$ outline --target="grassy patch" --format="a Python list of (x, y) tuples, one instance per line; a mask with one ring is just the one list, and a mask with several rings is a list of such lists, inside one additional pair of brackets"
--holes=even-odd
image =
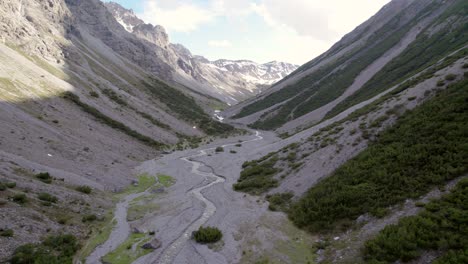
[(123, 192), (119, 194), (119, 196), (123, 196), (128, 195), (134, 193), (139, 193), (144, 191), (156, 184), (156, 178), (153, 176), (146, 174), (142, 174), (138, 176), (138, 185), (133, 185), (133, 184), (127, 187)]
[(127, 264), (131, 263), (140, 257), (150, 253), (153, 250), (147, 249), (142, 249), (141, 246), (145, 243), (152, 239), (145, 234), (136, 233), (132, 233), (118, 248), (110, 253), (103, 257), (103, 260), (108, 263), (117, 264)]
[(160, 174), (157, 175), (158, 181), (158, 182), (164, 186), (165, 187), (169, 187), (175, 184), (176, 180), (172, 177), (168, 175)]
[(89, 256), (94, 250), (98, 246), (106, 242), (111, 234), (112, 230), (117, 223), (112, 217), (114, 213), (110, 212), (106, 217), (107, 221), (102, 222), (97, 226), (93, 228), (94, 232), (90, 239), (87, 240), (77, 256), (84, 262), (85, 258)]

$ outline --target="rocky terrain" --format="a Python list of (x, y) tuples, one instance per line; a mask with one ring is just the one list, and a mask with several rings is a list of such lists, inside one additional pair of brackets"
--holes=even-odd
[(170, 43), (168, 35), (163, 27), (158, 25), (145, 24), (142, 20), (137, 17), (133, 11), (124, 8), (118, 4), (110, 1), (106, 6), (116, 19), (127, 31), (132, 33), (138, 37), (156, 45), (159, 51), (157, 55), (173, 69), (174, 79), (188, 86), (198, 88), (201, 92), (206, 93), (222, 100), (232, 105), (249, 98), (259, 93), (297, 69), (298, 66), (288, 63), (274, 61), (262, 64), (244, 60), (222, 60), (210, 61), (202, 56), (194, 55), (186, 48), (180, 44), (176, 44)]
[[(295, 65), (273, 62), (260, 65), (249, 61), (209, 60), (192, 54), (185, 47), (171, 43), (163, 27), (146, 24), (131, 12), (114, 3), (104, 4), (97, 0), (4, 0), (0, 5), (0, 262), (29, 263), (33, 261), (53, 263), (347, 263), (379, 261), (385, 263), (444, 263), (448, 259), (460, 264), (466, 249), (466, 205), (466, 169), (468, 74), (467, 4), (463, 1), (394, 0), (323, 54), (295, 70)], [(197, 243), (192, 235), (203, 225), (218, 228), (223, 236), (215, 243)], [(216, 111), (254, 94), (257, 96), (221, 111)]]

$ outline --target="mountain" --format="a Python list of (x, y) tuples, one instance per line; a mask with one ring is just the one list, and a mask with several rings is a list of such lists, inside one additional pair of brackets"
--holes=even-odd
[(454, 11), (457, 1), (413, 1), (397, 0), (389, 3), (370, 19), (345, 36), (325, 53), (305, 64), (267, 91), (229, 110), (226, 115), (231, 116), (241, 122), (251, 124), (252, 127), (264, 129), (275, 129), (282, 132), (294, 132), (331, 117), (349, 108), (375, 96), (432, 64), (435, 60), (440, 59), (466, 45), (466, 14), (463, 14), (464, 9)]
[[(0, 263), (270, 263), (466, 263), (467, 246), (468, 100), (468, 2), (463, 0), (393, 0), (367, 21), (345, 36), (325, 53), (294, 70), (295, 66), (278, 62), (259, 64), (248, 61), (210, 60), (190, 53), (184, 46), (170, 43), (168, 35), (162, 27), (145, 24), (129, 10), (95, 0), (2, 0), (0, 6)], [(261, 93), (228, 108), (226, 104), (257, 92)], [(195, 243), (221, 239), (208, 246)], [(244, 88), (238, 92), (230, 86), (236, 84)]]
[(109, 2), (104, 4), (124, 29), (140, 38), (149, 42), (165, 51), (158, 56), (173, 69), (174, 79), (190, 87), (195, 87), (199, 91), (213, 96), (230, 104), (234, 104), (251, 97), (266, 89), (292, 72), (297, 69), (297, 65), (281, 62), (274, 61), (263, 64), (259, 64), (251, 61), (243, 60), (222, 60), (210, 61), (202, 56), (194, 55), (186, 48), (179, 44), (170, 44), (168, 35), (163, 27), (158, 25), (145, 24), (132, 10), (126, 9), (117, 3)]

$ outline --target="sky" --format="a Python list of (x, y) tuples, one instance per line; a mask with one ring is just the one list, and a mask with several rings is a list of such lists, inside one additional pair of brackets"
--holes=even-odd
[(342, 37), (373, 15), (390, 0), (237, 0), (112, 0), (127, 8), (133, 9), (136, 14), (147, 23), (155, 25), (162, 25), (168, 33), (171, 42), (183, 44), (194, 54), (203, 56), (211, 60), (222, 59), (247, 59), (262, 63), (276, 60), (300, 65), (323, 53)]

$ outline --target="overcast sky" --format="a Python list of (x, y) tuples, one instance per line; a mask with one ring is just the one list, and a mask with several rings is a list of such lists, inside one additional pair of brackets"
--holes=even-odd
[(274, 60), (303, 64), (324, 52), (344, 35), (372, 16), (390, 0), (238, 0), (113, 0), (125, 7), (133, 9), (139, 17), (148, 23), (162, 25), (168, 31), (171, 42), (183, 44), (195, 54), (204, 56), (212, 60), (223, 58), (228, 59), (247, 59), (262, 63)]

